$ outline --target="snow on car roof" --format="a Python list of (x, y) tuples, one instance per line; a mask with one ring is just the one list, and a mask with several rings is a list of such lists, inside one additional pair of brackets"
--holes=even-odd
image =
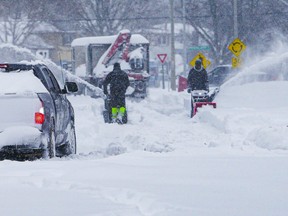
[[(85, 37), (74, 39), (71, 44), (72, 47), (79, 46), (87, 46), (90, 44), (112, 44), (115, 40), (117, 37), (117, 35), (112, 35), (114, 36), (107, 36), (89, 37)], [(133, 44), (149, 44), (149, 41), (143, 36), (139, 34), (132, 34), (131, 36), (130, 43)]]
[(15, 93), (32, 92), (34, 93), (47, 92), (47, 90), (40, 80), (33, 74), (33, 70), (28, 70), (30, 71), (25, 71), (17, 72), (19, 71), (4, 72), (0, 72), (0, 95), (10, 93)]

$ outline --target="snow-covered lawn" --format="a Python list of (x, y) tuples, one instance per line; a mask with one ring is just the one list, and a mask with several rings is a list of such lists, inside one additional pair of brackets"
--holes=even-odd
[(129, 119), (128, 125), (104, 124), (101, 114), (103, 103), (102, 99), (94, 99), (84, 96), (69, 96), (76, 113), (76, 129), (78, 144), (78, 154), (66, 158), (26, 162), (4, 161), (0, 162), (0, 215), (11, 216), (29, 216), (33, 215), (52, 216), (93, 216), (192, 216), (286, 216), (288, 211), (288, 174), (287, 170), (288, 158), (288, 102), (287, 98), (288, 82), (265, 82), (223, 87), (216, 100), (218, 109), (207, 107), (200, 110), (193, 119), (189, 119), (189, 95), (185, 92), (181, 93), (164, 91), (160, 89), (151, 89), (148, 99), (139, 102), (127, 99)]

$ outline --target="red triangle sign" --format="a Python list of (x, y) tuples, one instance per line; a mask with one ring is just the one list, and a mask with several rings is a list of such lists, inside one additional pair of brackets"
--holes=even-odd
[(162, 64), (163, 63), (164, 63), (166, 59), (167, 55), (168, 54), (157, 54), (158, 57)]

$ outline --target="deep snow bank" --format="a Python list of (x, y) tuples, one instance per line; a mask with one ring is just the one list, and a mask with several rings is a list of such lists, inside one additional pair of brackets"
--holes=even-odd
[(189, 118), (189, 95), (186, 93), (170, 92), (160, 89), (150, 89), (150, 93), (147, 99), (141, 101), (137, 101), (127, 98), (127, 105), (129, 120), (127, 125), (105, 124), (102, 116), (103, 100), (82, 96), (70, 97), (76, 113), (76, 127), (78, 143), (78, 149), (80, 154), (95, 156), (105, 156), (126, 153), (124, 152), (139, 151), (167, 152), (178, 150), (192, 151), (196, 148), (209, 148), (224, 149), (228, 150), (235, 149), (246, 151), (257, 151), (262, 149), (277, 150), (288, 150), (287, 125), (286, 118), (282, 117), (288, 115), (288, 101), (283, 100), (283, 95), (278, 93), (288, 91), (288, 82), (276, 82), (271, 82), (251, 83), (243, 85), (223, 87), (216, 100), (217, 104), (217, 109), (207, 107), (201, 108), (193, 120)]
[(286, 116), (288, 115), (288, 100), (285, 99), (285, 94), (288, 90), (288, 81), (275, 81), (273, 82), (258, 82), (232, 86), (228, 85), (223, 88), (217, 98), (218, 106), (217, 113), (220, 118), (224, 119), (225, 125), (228, 131), (236, 134), (240, 132), (244, 137), (242, 144), (245, 145), (249, 145), (253, 144), (262, 148), (271, 149), (283, 149), (288, 150), (288, 124)]

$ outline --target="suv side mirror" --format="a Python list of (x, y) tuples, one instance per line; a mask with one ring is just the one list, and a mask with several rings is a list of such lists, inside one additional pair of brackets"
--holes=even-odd
[(78, 91), (78, 87), (76, 83), (74, 82), (65, 82), (65, 86), (69, 93), (70, 92), (77, 92)]

